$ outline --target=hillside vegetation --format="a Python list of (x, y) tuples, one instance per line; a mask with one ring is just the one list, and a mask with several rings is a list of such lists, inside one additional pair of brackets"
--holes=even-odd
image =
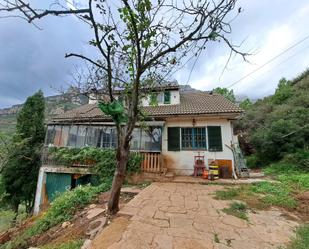
[(243, 118), (236, 125), (237, 132), (240, 136), (240, 142), (243, 150), (248, 157), (248, 165), (252, 167), (262, 167), (275, 162), (281, 161), (287, 164), (291, 164), (300, 170), (309, 171), (309, 155), (308, 151), (309, 131), (309, 69), (296, 78), (290, 81), (283, 78), (280, 80), (274, 95), (266, 97), (253, 104), (247, 105), (245, 109), (246, 113)]

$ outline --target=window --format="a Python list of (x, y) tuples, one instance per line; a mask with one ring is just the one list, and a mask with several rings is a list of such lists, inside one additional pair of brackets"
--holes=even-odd
[(182, 149), (206, 149), (206, 131), (205, 127), (198, 127), (194, 128), (182, 128), (181, 132), (182, 144)]
[(170, 104), (171, 100), (171, 95), (170, 91), (164, 91), (164, 104)]
[(149, 127), (145, 130), (141, 130), (141, 141), (140, 150), (147, 151), (161, 151), (161, 136), (162, 134), (161, 127)]
[(71, 126), (69, 132), (68, 144), (66, 144), (70, 147), (74, 147), (73, 148), (76, 146), (77, 136), (78, 126), (74, 125), (75, 126)]
[(45, 141), (45, 145), (53, 145), (55, 133), (55, 130), (53, 125), (48, 125), (46, 135)]
[(87, 146), (96, 147), (98, 144), (100, 137), (100, 131), (99, 127), (91, 127), (91, 126), (87, 128), (87, 134), (85, 144)]
[(63, 127), (62, 125), (61, 139), (59, 143), (59, 147), (60, 146), (62, 147), (67, 146), (68, 141), (69, 133), (70, 126), (66, 125), (64, 125)]
[(219, 126), (209, 126), (207, 127), (208, 135), (208, 143), (209, 151), (223, 151), (222, 144), (221, 127)]
[(54, 137), (54, 141), (53, 142), (54, 146), (60, 146), (61, 140), (61, 134), (62, 126), (58, 125), (56, 125), (55, 128), (54, 133), (55, 131), (54, 135), (55, 133)]
[(87, 127), (85, 126), (79, 126), (78, 129), (76, 141), (76, 147), (79, 148), (83, 147), (85, 143), (85, 139), (87, 131)]
[(116, 129), (112, 127), (103, 127), (101, 137), (101, 147), (104, 148), (115, 148), (117, 144), (117, 136)]

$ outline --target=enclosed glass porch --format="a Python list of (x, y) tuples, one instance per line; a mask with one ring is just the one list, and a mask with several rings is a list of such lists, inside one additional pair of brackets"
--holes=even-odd
[[(42, 154), (42, 165), (55, 166), (61, 164), (52, 158), (49, 154), (48, 149), (52, 147), (67, 147), (72, 148), (95, 147), (105, 149), (117, 148), (117, 134), (116, 127), (109, 125), (61, 125), (57, 124), (55, 125), (48, 125), (45, 140), (45, 148)], [(131, 151), (142, 153), (144, 157), (144, 159), (141, 165), (142, 170), (146, 172), (161, 172), (163, 168), (162, 157), (161, 159), (162, 136), (162, 126), (157, 125), (155, 126), (149, 126), (146, 128), (136, 127), (132, 134), (131, 147)], [(87, 164), (77, 163), (69, 166), (78, 167), (88, 167), (92, 166), (91, 163)]]

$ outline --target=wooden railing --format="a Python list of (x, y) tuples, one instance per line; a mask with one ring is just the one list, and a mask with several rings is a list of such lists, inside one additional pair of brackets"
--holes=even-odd
[(163, 163), (162, 156), (160, 152), (142, 152), (143, 156), (143, 160), (141, 164), (142, 171), (144, 172), (157, 173), (161, 173), (163, 169)]

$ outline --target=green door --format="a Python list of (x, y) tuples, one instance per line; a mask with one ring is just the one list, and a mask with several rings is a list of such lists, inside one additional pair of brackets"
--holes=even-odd
[(46, 178), (46, 189), (49, 202), (53, 201), (57, 193), (61, 193), (71, 188), (71, 174), (59, 173), (47, 173)]

